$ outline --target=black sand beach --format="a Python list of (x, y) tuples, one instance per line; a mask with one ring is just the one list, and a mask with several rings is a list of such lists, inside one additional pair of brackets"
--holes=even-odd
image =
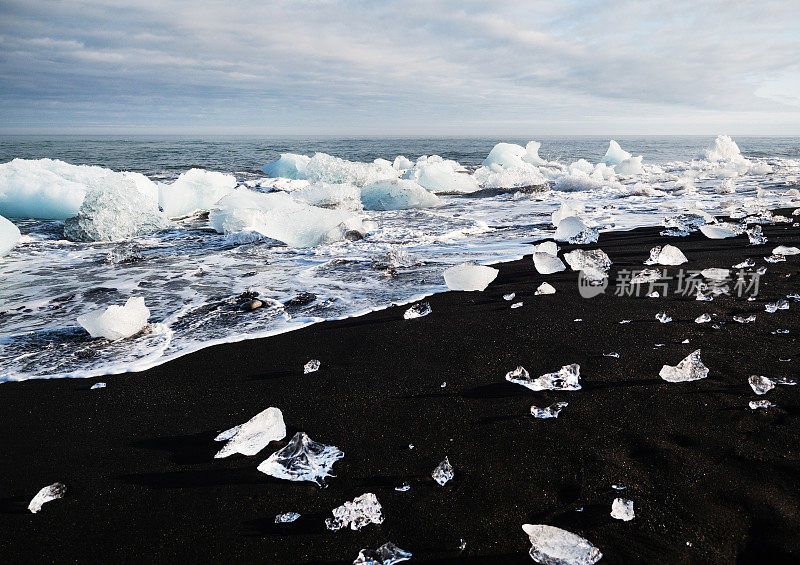
[[(747, 384), (748, 375), (799, 378), (798, 301), (787, 310), (767, 314), (763, 305), (800, 291), (800, 255), (774, 265), (763, 260), (776, 245), (800, 245), (797, 226), (766, 225), (767, 245), (750, 246), (746, 237), (712, 241), (697, 233), (685, 238), (662, 237), (658, 228), (603, 234), (598, 244), (612, 259), (611, 286), (620, 269), (640, 269), (653, 245), (676, 244), (690, 260), (683, 269), (727, 268), (749, 257), (766, 268), (756, 301), (722, 295), (709, 303), (673, 293), (660, 298), (615, 297), (613, 288), (591, 300), (579, 297), (576, 272), (537, 275), (530, 258), (500, 266), (500, 275), (485, 292), (448, 292), (428, 298), (434, 312), (421, 319), (403, 320), (404, 307), (395, 307), (358, 318), (322, 324), (271, 338), (209, 348), (148, 371), (86, 380), (42, 380), (0, 384), (0, 440), (4, 453), (0, 467), (0, 555), (4, 562), (206, 562), (351, 563), (361, 548), (375, 548), (388, 540), (413, 553), (413, 561), (531, 563), (522, 523), (554, 524), (588, 538), (604, 553), (603, 563), (771, 563), (800, 561), (800, 386), (780, 386), (758, 398)], [(326, 488), (274, 479), (256, 471), (256, 466), (286, 441), (272, 444), (257, 456), (214, 460), (216, 432), (240, 424), (270, 405), (282, 409), (291, 437), (297, 430), (345, 452)], [(332, 509), (366, 492), (375, 493), (383, 507), (384, 523), (357, 530), (327, 531), (323, 522)], [(575, 392), (534, 392), (504, 380), (505, 373), (521, 364), (536, 376), (579, 362), (583, 389)], [(689, 383), (667, 383), (657, 376), (663, 364), (674, 365), (699, 347), (710, 377)], [(57, 481), (67, 484), (67, 495), (33, 515), (25, 507), (39, 488)], [(613, 499), (619, 496), (634, 500), (635, 520), (625, 523), (608, 516)], [(447, 455), (456, 470), (456, 478), (442, 488), (429, 475)], [(529, 407), (568, 401), (558, 419), (533, 419)], [(292, 510), (303, 516), (292, 524), (274, 525), (274, 515)], [(761, 397), (776, 403), (776, 408), (750, 410), (747, 403)], [(320, 371), (303, 376), (303, 365), (314, 357), (323, 362)], [(557, 288), (555, 295), (533, 296), (543, 280)], [(502, 295), (513, 292), (524, 305), (512, 310)], [(753, 314), (755, 323), (737, 324), (731, 317)], [(714, 316), (712, 324), (693, 322), (704, 311)], [(674, 321), (663, 325), (654, 318), (665, 310)], [(109, 384), (106, 389), (88, 390), (99, 380)], [(406, 493), (394, 490), (406, 482), (412, 486)]]

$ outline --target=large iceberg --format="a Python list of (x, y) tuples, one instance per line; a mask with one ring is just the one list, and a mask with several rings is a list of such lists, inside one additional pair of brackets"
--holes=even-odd
[(265, 164), (262, 169), (267, 176), (275, 178), (302, 179), (306, 179), (306, 168), (311, 158), (307, 156), (289, 153), (280, 154), (280, 158), (276, 161)]
[(93, 311), (78, 317), (77, 322), (94, 338), (102, 337), (113, 341), (130, 337), (142, 330), (147, 323), (150, 313), (142, 297), (130, 297), (124, 306), (113, 305), (106, 308)]
[(12, 222), (1, 216), (0, 217), (0, 257), (7, 254), (18, 242), (21, 236), (19, 229)]
[(432, 192), (455, 193), (470, 193), (481, 189), (477, 181), (471, 176), (462, 172), (462, 168), (458, 162), (447, 160), (435, 155), (418, 159), (413, 168), (406, 171), (401, 178), (413, 180), (426, 189)]
[(0, 215), (10, 218), (28, 218), (62, 220), (77, 215), (85, 196), (90, 189), (102, 189), (117, 186), (124, 186), (126, 190), (132, 187), (150, 200), (157, 201), (158, 190), (155, 184), (142, 174), (131, 172), (117, 172), (97, 166), (73, 165), (59, 160), (47, 159), (31, 160), (15, 159), (7, 163), (0, 164)]
[(311, 247), (325, 243), (363, 237), (364, 228), (360, 217), (348, 211), (323, 209), (299, 202), (286, 193), (275, 193), (265, 194), (243, 189), (233, 192), (216, 203), (209, 214), (209, 220), (213, 228), (219, 233), (231, 234), (254, 233), (280, 241), (292, 247)]
[(231, 192), (236, 187), (236, 178), (232, 175), (195, 168), (181, 174), (172, 184), (158, 184), (158, 201), (164, 213), (169, 217), (173, 217), (186, 215), (196, 210), (207, 210), (220, 199)]
[(442, 202), (435, 194), (431, 193), (414, 181), (405, 179), (387, 180), (368, 184), (361, 189), (361, 201), (364, 207), (369, 210), (395, 210), (417, 208), (428, 208), (440, 206)]
[(64, 228), (64, 237), (69, 240), (81, 242), (104, 241), (117, 241), (150, 234), (168, 226), (168, 220), (159, 210), (155, 201), (137, 191), (129, 179), (113, 185), (92, 188), (86, 195), (76, 217), (67, 219)]

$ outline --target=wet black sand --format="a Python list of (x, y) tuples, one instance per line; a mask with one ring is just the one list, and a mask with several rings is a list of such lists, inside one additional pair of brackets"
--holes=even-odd
[[(665, 238), (654, 228), (602, 235), (598, 245), (613, 259), (612, 282), (621, 268), (640, 268), (652, 245), (677, 244), (691, 261), (683, 268), (729, 267), (749, 256), (767, 267), (756, 302), (723, 296), (707, 303), (674, 294), (658, 299), (613, 296), (613, 289), (591, 300), (579, 297), (574, 271), (541, 277), (529, 258), (500, 266), (501, 275), (484, 293), (443, 293), (429, 298), (434, 313), (422, 319), (403, 320), (404, 306), (265, 339), (209, 348), (146, 372), (83, 380), (30, 381), (0, 385), (0, 555), (4, 562), (352, 562), (360, 549), (391, 541), (414, 554), (413, 561), (529, 563), (529, 543), (520, 526), (525, 522), (557, 525), (588, 538), (604, 552), (604, 563), (661, 562), (788, 562), (800, 560), (800, 386), (779, 386), (764, 396), (779, 407), (753, 412), (747, 376), (800, 377), (799, 303), (771, 315), (763, 305), (800, 290), (800, 255), (773, 265), (762, 260), (777, 244), (800, 245), (799, 228), (784, 224), (763, 227), (770, 240), (766, 246), (748, 246), (746, 236), (713, 242), (696, 233), (686, 238)], [(346, 452), (327, 488), (273, 479), (255, 469), (278, 445), (274, 443), (257, 456), (214, 460), (216, 432), (244, 421), (270, 405), (282, 409), (291, 435), (298, 430)], [(323, 523), (331, 509), (366, 492), (374, 492), (383, 506), (385, 523), (357, 531), (327, 532)], [(504, 381), (505, 373), (521, 363), (535, 376), (571, 363), (581, 364), (581, 392), (534, 392)], [(674, 365), (697, 347), (711, 372), (707, 380), (670, 385), (657, 376), (662, 363)], [(63, 481), (69, 492), (34, 516), (25, 509), (29, 500), (43, 485)], [(635, 500), (636, 519), (626, 523), (609, 517), (611, 502), (617, 495)], [(545, 406), (559, 399), (570, 402), (557, 420), (536, 420), (530, 414), (531, 405)], [(456, 479), (441, 488), (429, 474), (446, 455), (457, 470)], [(294, 524), (274, 525), (275, 514), (290, 511), (304, 515)], [(545, 279), (558, 289), (554, 296), (533, 296), (534, 289)], [(321, 371), (303, 376), (302, 365), (312, 357), (322, 360)], [(501, 296), (514, 291), (525, 306), (513, 311)], [(713, 314), (719, 329), (693, 322), (704, 311)], [(732, 315), (756, 313), (755, 324), (733, 323)], [(667, 325), (653, 319), (661, 309), (673, 316)], [(88, 390), (98, 380), (109, 383), (106, 389)], [(394, 490), (406, 481), (413, 487), (407, 493)]]

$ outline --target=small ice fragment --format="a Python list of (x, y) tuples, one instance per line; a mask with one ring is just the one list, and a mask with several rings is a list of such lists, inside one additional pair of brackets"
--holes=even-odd
[(318, 371), (321, 365), (320, 361), (316, 359), (309, 360), (304, 366), (304, 374), (306, 374)]
[(441, 486), (445, 485), (447, 482), (454, 478), (454, 470), (447, 456), (432, 472), (432, 477), (436, 483), (437, 483)]
[(301, 514), (294, 512), (289, 512), (285, 513), (279, 514), (275, 516), (275, 524), (286, 523), (290, 523), (295, 521), (302, 516)]
[(584, 320), (581, 318), (576, 318), (575, 317), (574, 322), (581, 322)]
[(257, 469), (261, 472), (274, 477), (294, 481), (307, 481), (314, 482), (321, 486), (325, 486), (324, 481), (326, 477), (330, 476), (330, 470), (335, 462), (344, 457), (344, 453), (337, 447), (324, 445), (313, 441), (305, 432), (297, 432), (285, 447), (277, 451), (259, 465)]
[(795, 386), (798, 382), (794, 379), (784, 377), (780, 377), (773, 380), (774, 384), (782, 385)]
[(65, 484), (57, 482), (42, 488), (33, 498), (29, 503), (28, 508), (32, 513), (36, 513), (40, 511), (43, 504), (63, 497), (66, 490)]
[(559, 401), (561, 402), (556, 402), (549, 406), (542, 408), (535, 406), (531, 406), (531, 413), (535, 418), (542, 419), (557, 418), (561, 410), (569, 404), (567, 402)]
[(754, 260), (750, 259), (746, 259), (746, 260), (739, 263), (733, 266), (732, 268), (739, 269), (743, 269), (753, 267), (755, 264)]
[(619, 491), (624, 490), (628, 487), (625, 486), (614, 484), (610, 486), (612, 487), (611, 488)]
[(654, 343), (654, 348), (659, 348), (664, 346), (666, 344), (660, 343), (656, 343), (655, 345)]
[(465, 550), (466, 546), (467, 545), (465, 540), (460, 538), (459, 551), (463, 552)]
[(620, 498), (616, 498), (612, 504), (611, 517), (623, 521), (631, 521), (635, 516), (632, 500)]
[(659, 322), (663, 323), (667, 323), (672, 321), (672, 318), (665, 312), (663, 311), (658, 313), (655, 317)]
[(627, 324), (631, 322), (631, 320), (625, 319), (626, 320), (622, 320), (618, 323), (623, 324)]
[(398, 492), (406, 492), (410, 490), (411, 488), (409, 484), (406, 483), (399, 487), (395, 487), (395, 489), (394, 490)]
[(538, 273), (543, 274), (552, 274), (552, 273), (564, 271), (566, 267), (560, 258), (556, 256), (541, 252), (534, 252), (532, 255), (534, 265)]
[(635, 273), (630, 281), (630, 285), (644, 284), (657, 281), (661, 278), (662, 275), (660, 271), (656, 269), (644, 269), (640, 271)]
[(790, 330), (786, 329), (779, 329), (772, 332), (770, 333), (775, 334), (788, 334)]
[(511, 305), (510, 308), (513, 309), (519, 308), (523, 306), (523, 302), (518, 302)]
[(685, 339), (680, 343), (685, 344), (691, 343), (690, 342), (690, 341), (687, 337), (687, 339)]
[(769, 263), (785, 262), (787, 258), (783, 255), (771, 255), (769, 256), (764, 257), (764, 260)]
[(767, 243), (767, 237), (763, 233), (762, 227), (760, 225), (756, 225), (751, 228), (746, 230), (749, 241), (751, 245), (762, 245)]
[(94, 338), (102, 337), (113, 341), (128, 338), (140, 332), (145, 326), (150, 315), (150, 310), (145, 306), (144, 297), (130, 297), (124, 306), (113, 305), (103, 309), (98, 309), (82, 315), (77, 318), (78, 323)]
[(767, 270), (767, 268), (762, 266), (763, 267), (759, 267), (756, 271), (759, 275), (763, 275), (766, 274)]
[(374, 493), (366, 493), (349, 502), (346, 502), (340, 506), (332, 510), (333, 517), (325, 519), (326, 526), (329, 530), (336, 531), (348, 526), (353, 530), (358, 530), (372, 523), (379, 524), (383, 523), (384, 519), (381, 513), (382, 508)]
[(796, 255), (800, 254), (800, 248), (792, 246), (785, 246), (781, 245), (773, 249), (773, 255)]
[(100, 382), (96, 383), (90, 387), (90, 390), (92, 390), (104, 388), (107, 386), (105, 382)]
[(749, 408), (754, 410), (759, 409), (764, 409), (777, 406), (766, 399), (761, 400), (749, 401)]
[(658, 246), (651, 249), (649, 259), (643, 264), (648, 265), (653, 265), (657, 264), (664, 265), (680, 265), (688, 261), (684, 254), (676, 247), (668, 244), (663, 247)]
[(508, 293), (510, 294), (505, 294), (503, 295), (503, 299), (507, 301), (510, 301), (514, 299), (516, 295), (515, 293)]
[(527, 370), (520, 366), (506, 375), (506, 380), (526, 387), (534, 391), (551, 390), (580, 390), (581, 386), (579, 383), (580, 365), (576, 364), (564, 366), (558, 371), (546, 374), (534, 379), (531, 378)]
[(605, 357), (608, 357), (619, 358), (619, 354), (616, 352), (611, 352), (607, 353), (603, 353), (604, 358)]
[(440, 386), (440, 388), (445, 388), (447, 383), (446, 382), (442, 382)]
[(413, 444), (409, 444), (408, 446), (409, 450), (413, 450), (414, 449), (414, 445)]
[(215, 458), (224, 458), (236, 453), (251, 456), (256, 454), (266, 447), (270, 442), (282, 440), (286, 435), (286, 428), (281, 410), (274, 407), (270, 407), (256, 415), (246, 422), (222, 433), (214, 439), (221, 441), (220, 437), (227, 437), (227, 442), (215, 456)]
[(787, 295), (787, 298), (796, 301), (800, 301), (800, 294), (794, 293), (792, 293)]
[(547, 565), (592, 565), (602, 559), (602, 554), (600, 550), (587, 540), (571, 532), (553, 526), (524, 524), (521, 529), (529, 536), (532, 546), (529, 553), (535, 562)]
[(713, 297), (709, 295), (704, 294), (700, 288), (697, 289), (696, 300), (699, 301), (713, 301)]
[(557, 291), (553, 286), (546, 282), (543, 282), (536, 290), (534, 294), (539, 295), (553, 294)]
[(746, 317), (742, 316), (735, 316), (734, 315), (733, 320), (739, 323), (745, 324), (754, 322), (756, 321), (756, 317), (755, 315), (751, 315)]
[(687, 382), (702, 379), (708, 377), (708, 369), (702, 362), (700, 356), (701, 350), (697, 349), (685, 358), (676, 366), (663, 365), (659, 374), (662, 379), (669, 382)]
[(432, 308), (428, 302), (422, 302), (412, 306), (405, 311), (404, 315), (404, 319), (413, 319), (425, 316), (432, 312)]
[(660, 296), (661, 295), (657, 292), (659, 291), (653, 291), (646, 296), (649, 298), (659, 298)]
[(765, 311), (769, 313), (773, 313), (779, 310), (789, 310), (789, 305), (788, 301), (782, 299), (773, 303), (769, 303), (765, 304)]
[(752, 375), (748, 378), (748, 382), (750, 386), (757, 395), (763, 395), (774, 388), (775, 386), (774, 382), (770, 379), (764, 376), (756, 375)]
[(443, 274), (446, 284), (450, 290), (463, 291), (482, 291), (499, 275), (499, 270), (495, 268), (471, 263), (463, 263), (446, 269)]
[(409, 560), (413, 555), (409, 552), (401, 549), (392, 543), (387, 542), (376, 550), (365, 549), (361, 549), (357, 558), (354, 560), (353, 565), (392, 565)]

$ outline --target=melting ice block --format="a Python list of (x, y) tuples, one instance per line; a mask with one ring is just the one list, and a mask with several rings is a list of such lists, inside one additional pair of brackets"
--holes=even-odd
[(563, 241), (575, 244), (582, 244), (591, 243), (597, 241), (598, 233), (596, 229), (587, 227), (583, 221), (575, 216), (570, 216), (562, 219), (559, 224), (553, 237), (557, 241)]
[(306, 168), (311, 158), (307, 156), (288, 153), (280, 154), (280, 158), (276, 161), (265, 164), (262, 168), (263, 172), (269, 177), (278, 177), (292, 179), (306, 179)]
[(767, 377), (758, 375), (751, 375), (748, 380), (748, 382), (753, 391), (758, 395), (762, 395), (767, 393), (775, 387), (775, 385), (773, 381)]
[(585, 271), (591, 269), (605, 273), (610, 267), (612, 262), (606, 253), (599, 249), (587, 250), (582, 250), (578, 249), (565, 254), (563, 257), (572, 270), (579, 271)]
[(534, 391), (551, 390), (580, 390), (581, 386), (579, 382), (580, 370), (579, 364), (573, 364), (562, 367), (558, 372), (549, 373), (533, 379), (524, 367), (519, 366), (514, 370), (506, 374), (506, 380), (526, 387)]
[(221, 433), (215, 440), (227, 442), (214, 458), (224, 458), (236, 453), (251, 456), (258, 453), (272, 441), (278, 441), (286, 437), (286, 428), (281, 410), (274, 407), (270, 407), (255, 416), (243, 424)]
[(215, 203), (228, 194), (236, 187), (236, 178), (232, 175), (194, 168), (182, 173), (172, 184), (159, 184), (158, 188), (159, 198), (159, 203), (165, 215), (172, 217), (187, 215), (197, 210), (209, 210)]
[(533, 252), (538, 252), (556, 256), (559, 250), (558, 245), (553, 241), (545, 241), (538, 244), (532, 246)]
[(38, 513), (44, 504), (53, 500), (62, 498), (66, 491), (66, 487), (63, 483), (58, 482), (42, 488), (33, 498), (28, 505), (28, 509), (33, 513)]
[(620, 498), (616, 498), (612, 504), (611, 517), (623, 521), (631, 521), (635, 516), (632, 500)]
[(531, 406), (531, 413), (535, 418), (542, 419), (557, 418), (561, 410), (569, 404), (563, 401), (553, 403), (552, 405), (543, 408), (535, 406)]
[(285, 523), (290, 523), (295, 521), (301, 517), (301, 514), (294, 512), (288, 512), (276, 515), (274, 521), (276, 524)]
[(684, 254), (676, 247), (668, 244), (663, 247), (659, 246), (652, 248), (650, 254), (650, 258), (645, 263), (645, 265), (651, 265), (655, 264), (666, 265), (680, 265), (688, 261)]
[(773, 255), (796, 255), (800, 254), (800, 248), (792, 246), (785, 246), (781, 245), (773, 249)]
[(383, 523), (384, 519), (381, 512), (382, 508), (374, 493), (366, 493), (356, 498), (351, 502), (346, 502), (332, 511), (334, 517), (326, 519), (326, 526), (329, 530), (336, 531), (348, 526), (353, 530), (358, 530), (372, 523), (379, 524)]
[(375, 182), (367, 185), (361, 189), (361, 201), (366, 210), (394, 210), (428, 208), (440, 206), (442, 202), (436, 195), (430, 192), (412, 180), (402, 179), (394, 179)]
[(749, 402), (749, 408), (754, 410), (759, 409), (765, 409), (776, 406), (775, 404), (765, 399), (760, 400), (752, 401)]
[(536, 295), (540, 295), (553, 294), (557, 291), (553, 286), (546, 282), (544, 282), (538, 287), (534, 293)]
[(447, 456), (432, 472), (432, 477), (436, 483), (442, 486), (454, 478), (454, 470)]
[(495, 268), (466, 262), (446, 269), (443, 274), (446, 284), (450, 290), (469, 291), (482, 291), (499, 275), (499, 270)]
[(787, 300), (782, 299), (772, 303), (765, 303), (765, 311), (769, 313), (774, 313), (779, 310), (789, 310), (789, 304)]
[(112, 305), (105, 309), (98, 309), (78, 317), (77, 322), (94, 338), (102, 337), (111, 340), (125, 339), (136, 334), (144, 328), (151, 312), (145, 305), (144, 298), (140, 297), (130, 297), (124, 306)]
[(700, 231), (707, 237), (710, 239), (723, 239), (733, 237), (739, 235), (737, 231), (729, 227), (721, 225), (713, 225), (707, 224), (699, 227)]
[(564, 271), (566, 267), (560, 258), (552, 254), (544, 252), (535, 252), (531, 255), (536, 269), (541, 274), (551, 274), (557, 272)]
[(685, 382), (703, 379), (708, 376), (708, 369), (702, 362), (700, 356), (702, 350), (698, 349), (685, 358), (676, 366), (663, 365), (659, 374), (662, 379), (668, 382)]
[(376, 160), (372, 163), (356, 162), (349, 161), (323, 153), (316, 153), (307, 163), (305, 169), (307, 179), (312, 182), (349, 183), (361, 187), (377, 181), (397, 178), (398, 173), (388, 161), (382, 160)]
[(405, 311), (404, 315), (404, 319), (413, 319), (425, 316), (432, 312), (432, 308), (428, 302), (422, 302), (412, 306)]
[(295, 481), (305, 481), (314, 482), (320, 486), (325, 486), (324, 481), (326, 477), (331, 476), (330, 471), (335, 462), (344, 457), (344, 453), (337, 447), (324, 445), (311, 440), (305, 432), (297, 432), (287, 445), (274, 453), (256, 468), (261, 472), (277, 478)]
[(365, 549), (360, 550), (358, 557), (354, 560), (353, 565), (393, 565), (408, 560), (413, 556), (410, 552), (402, 550), (391, 542), (387, 542), (378, 548), (377, 550)]
[(21, 236), (19, 229), (12, 222), (1, 216), (0, 217), (0, 257), (7, 254), (18, 242)]
[(405, 172), (402, 178), (413, 180), (426, 189), (432, 192), (457, 193), (471, 193), (480, 189), (478, 182), (471, 176), (462, 172), (459, 163), (436, 156), (422, 157), (416, 162), (413, 168)]
[(585, 212), (585, 207), (583, 203), (570, 201), (566, 201), (561, 203), (560, 207), (550, 215), (552, 223), (557, 228), (562, 220), (567, 217), (578, 217), (580, 214)]
[(602, 558), (602, 552), (586, 539), (571, 532), (553, 526), (524, 524), (521, 529), (529, 536), (532, 546), (529, 553), (534, 561), (546, 565), (592, 565)]
[(623, 150), (617, 142), (613, 140), (610, 140), (608, 148), (602, 162), (611, 166), (617, 165), (626, 160), (631, 159), (632, 155), (628, 152)]
[(304, 374), (306, 374), (318, 371), (321, 365), (320, 361), (316, 359), (312, 359), (307, 362), (304, 366)]

